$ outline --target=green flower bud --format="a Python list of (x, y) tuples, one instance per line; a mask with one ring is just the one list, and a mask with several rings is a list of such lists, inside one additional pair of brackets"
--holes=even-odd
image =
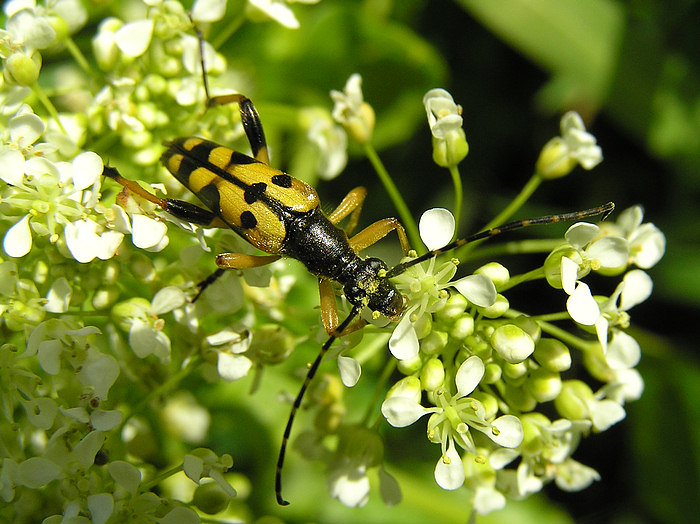
[(436, 358), (431, 358), (425, 363), (421, 372), (420, 377), (422, 388), (428, 391), (433, 391), (444, 384), (445, 372), (442, 361)]
[(494, 284), (497, 288), (508, 282), (510, 275), (508, 269), (502, 265), (496, 262), (491, 262), (477, 269), (473, 274), (482, 274), (488, 277)]
[(537, 401), (541, 403), (553, 400), (558, 396), (561, 391), (562, 387), (561, 379), (558, 373), (547, 370), (542, 368), (532, 371), (525, 384), (528, 390)]
[(529, 357), (534, 351), (535, 344), (531, 336), (521, 328), (513, 324), (505, 324), (496, 328), (491, 337), (491, 343), (495, 349), (503, 359), (510, 363), (515, 364), (523, 361)]
[(120, 296), (120, 290), (118, 286), (114, 285), (106, 286), (99, 289), (93, 294), (92, 301), (92, 305), (97, 310), (105, 309), (111, 306)]
[(485, 392), (479, 391), (475, 391), (469, 396), (475, 399), (482, 403), (485, 413), (485, 417), (487, 420), (490, 419), (495, 418), (499, 410), (498, 399), (494, 396)]
[(523, 441), (520, 448), (524, 455), (538, 455), (543, 452), (544, 442), (542, 438), (542, 428), (550, 427), (551, 423), (547, 417), (539, 413), (533, 412), (520, 415), (524, 436)]
[(504, 394), (504, 399), (513, 409), (524, 412), (532, 411), (537, 405), (535, 398), (523, 387), (514, 386), (506, 383)]
[[(561, 277), (561, 261), (562, 257), (566, 257), (580, 264), (583, 262), (579, 252), (569, 245), (565, 245), (558, 248), (551, 252), (545, 260), (544, 267), (545, 277), (550, 286), (556, 289), (562, 289), (563, 287)], [(579, 270), (578, 278), (582, 278), (588, 271)]]
[(425, 314), (420, 316), (413, 324), (414, 329), (419, 340), (424, 338), (431, 333), (432, 327), (432, 316), (428, 314)]
[(489, 384), (494, 384), (501, 379), (502, 373), (502, 368), (497, 364), (492, 362), (485, 366), (485, 371), (484, 376), (482, 379), (482, 383)]
[(400, 372), (405, 375), (411, 375), (417, 372), (421, 369), (423, 364), (421, 359), (420, 354), (412, 358), (398, 361), (397, 367)]
[(432, 141), (433, 147), (433, 160), (439, 166), (448, 168), (458, 165), (467, 155), (469, 151), (469, 147), (464, 130), (461, 128), (457, 128), (445, 133), (444, 138), (437, 138), (433, 137)]
[(485, 307), (477, 307), (478, 312), (487, 318), (499, 318), (508, 311), (509, 307), (509, 302), (502, 294), (498, 294), (495, 302), (491, 306)]
[(593, 398), (593, 393), (588, 385), (581, 381), (577, 380), (570, 380), (563, 382), (561, 391), (554, 401), (555, 407), (562, 417), (572, 420), (579, 420), (588, 418), (589, 411), (587, 405)]
[(516, 325), (525, 331), (533, 340), (536, 344), (539, 340), (541, 335), (541, 328), (538, 322), (530, 317), (525, 315), (521, 315), (509, 321), (513, 324)]
[(5, 61), (4, 76), (7, 81), (21, 86), (30, 86), (35, 83), (39, 75), (41, 68), (41, 56), (38, 52), (34, 52), (31, 57), (21, 52), (15, 52), (8, 57)]
[(151, 308), (151, 303), (143, 297), (135, 297), (134, 298), (121, 302), (112, 307), (111, 314), (113, 320), (122, 331), (129, 332), (134, 318), (146, 318)]
[(469, 300), (460, 293), (452, 293), (445, 303), (444, 307), (437, 312), (435, 314), (438, 319), (448, 322), (460, 318), (463, 314), (469, 304)]
[(251, 344), (249, 350), (252, 355), (255, 355), (254, 361), (264, 364), (276, 364), (286, 359), (293, 349), (295, 345), (294, 337), (288, 330), (277, 324), (265, 324), (255, 329), (252, 335)]
[(195, 490), (192, 500), (193, 505), (206, 514), (212, 515), (220, 512), (226, 509), (231, 499), (228, 494), (224, 492), (216, 482), (207, 482), (199, 485)]
[(425, 337), (420, 341), (420, 351), (427, 355), (434, 355), (442, 351), (442, 350), (446, 345), (448, 341), (448, 334), (442, 331), (433, 330)]
[(352, 463), (366, 464), (368, 468), (381, 464), (384, 456), (384, 448), (381, 437), (375, 431), (356, 425), (351, 426), (344, 426), (340, 432), (337, 453), (342, 456), (349, 458)]
[(533, 356), (536, 361), (544, 368), (554, 372), (562, 372), (567, 370), (571, 367), (572, 359), (568, 348), (564, 343), (559, 340), (551, 338), (542, 338), (537, 342)]
[(536, 171), (545, 179), (555, 179), (569, 174), (578, 163), (576, 159), (568, 154), (568, 148), (560, 137), (555, 137), (546, 143), (542, 150), (536, 163)]
[(509, 379), (507, 383), (515, 385), (520, 385), (524, 383), (527, 376), (528, 370), (528, 366), (523, 362), (513, 364), (505, 362), (502, 366), (502, 373), (505, 378)]
[(469, 315), (464, 315), (456, 320), (453, 325), (450, 331), (450, 335), (459, 340), (461, 340), (474, 333), (474, 318)]

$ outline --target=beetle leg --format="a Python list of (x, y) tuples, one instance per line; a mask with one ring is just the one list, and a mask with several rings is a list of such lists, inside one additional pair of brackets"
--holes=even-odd
[(319, 288), (321, 315), (322, 322), (327, 333), (338, 337), (343, 336), (362, 328), (367, 324), (367, 321), (361, 318), (356, 320), (340, 333), (335, 333), (339, 325), (339, 321), (336, 298), (331, 282), (326, 279), (319, 279)]
[(349, 215), (351, 215), (345, 230), (348, 235), (351, 235), (355, 228), (359, 219), (363, 203), (367, 193), (365, 187), (357, 187), (349, 192), (334, 211), (328, 215), (329, 222), (336, 224), (345, 218)]
[(404, 228), (398, 220), (394, 218), (385, 218), (370, 225), (349, 239), (350, 247), (357, 253), (372, 245), (387, 235), (392, 231), (396, 231), (405, 255), (411, 249)]
[(215, 96), (210, 95), (204, 58), (204, 41), (200, 31), (196, 29), (197, 35), (199, 40), (200, 56), (200, 60), (203, 83), (205, 91), (207, 108), (235, 103), (239, 105), (239, 110), (243, 127), (249, 142), (254, 158), (259, 161), (269, 165), (269, 156), (264, 132), (260, 118), (256, 109), (251, 100), (245, 96), (240, 94), (230, 94)]
[(216, 256), (216, 263), (219, 268), (223, 270), (230, 269), (245, 269), (263, 266), (271, 263), (281, 258), (281, 255), (254, 255), (239, 253), (221, 253)]
[(103, 175), (114, 180), (130, 192), (139, 196), (157, 205), (167, 212), (175, 217), (188, 222), (208, 227), (228, 227), (211, 211), (185, 201), (173, 199), (167, 199), (158, 197), (142, 187), (137, 182), (126, 179), (120, 175), (117, 169), (109, 166), (104, 166)]

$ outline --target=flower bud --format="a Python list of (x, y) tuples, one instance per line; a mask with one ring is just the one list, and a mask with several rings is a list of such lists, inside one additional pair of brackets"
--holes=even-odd
[(231, 499), (225, 491), (215, 482), (206, 482), (197, 486), (193, 495), (192, 502), (195, 507), (206, 514), (212, 515), (223, 511), (228, 505)]
[(450, 335), (459, 340), (461, 340), (474, 333), (474, 318), (469, 315), (465, 315), (455, 321), (450, 331)]
[(445, 372), (442, 361), (436, 358), (430, 358), (424, 365), (420, 377), (422, 387), (427, 391), (433, 391), (444, 384)]
[(421, 340), (420, 345), (421, 352), (427, 355), (434, 355), (439, 353), (446, 345), (448, 341), (448, 334), (442, 331), (433, 330), (426, 337)]
[(562, 372), (567, 370), (571, 367), (572, 359), (568, 348), (564, 343), (559, 340), (551, 338), (542, 338), (537, 342), (533, 356), (536, 361), (544, 368), (554, 372)]
[(15, 52), (8, 57), (4, 62), (5, 68), (5, 79), (10, 83), (14, 83), (21, 86), (30, 86), (35, 83), (39, 75), (41, 68), (41, 56), (38, 52), (34, 52), (31, 57), (21, 52)]
[(515, 364), (523, 361), (529, 357), (534, 351), (535, 344), (532, 338), (521, 328), (513, 324), (507, 324), (497, 327), (491, 337), (491, 343), (495, 349), (503, 359), (510, 363)]
[(504, 266), (496, 262), (491, 262), (477, 269), (474, 273), (477, 274), (482, 274), (488, 277), (494, 284), (497, 288), (502, 285), (508, 282), (510, 275), (508, 269)]
[(490, 306), (477, 308), (478, 312), (487, 318), (499, 318), (508, 311), (509, 307), (509, 302), (506, 297), (501, 294), (497, 294), (496, 301)]
[(587, 419), (589, 413), (588, 404), (593, 398), (593, 393), (587, 384), (581, 381), (575, 380), (569, 380), (562, 383), (562, 392), (554, 400), (555, 407), (562, 417), (572, 420), (578, 420)]
[(532, 371), (526, 382), (526, 386), (528, 390), (537, 401), (541, 403), (553, 400), (558, 396), (561, 391), (562, 387), (561, 379), (558, 373), (552, 372), (543, 368)]

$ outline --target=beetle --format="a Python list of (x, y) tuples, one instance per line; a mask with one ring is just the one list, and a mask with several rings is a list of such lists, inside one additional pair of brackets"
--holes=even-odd
[[(520, 228), (599, 215), (607, 216), (615, 208), (613, 203), (577, 212), (516, 221), (457, 240), (390, 268), (381, 259), (360, 257), (359, 253), (395, 230), (405, 255), (409, 253), (409, 243), (403, 227), (396, 218), (382, 218), (353, 235), (367, 191), (361, 187), (353, 189), (329, 215), (323, 214), (317, 192), (310, 186), (286, 173), (271, 167), (263, 127), (257, 111), (250, 99), (240, 93), (210, 97), (202, 58), (202, 68), (207, 108), (236, 102), (252, 153), (252, 157), (202, 138), (192, 137), (178, 138), (167, 143), (161, 161), (171, 174), (198, 197), (205, 207), (180, 200), (159, 197), (142, 188), (137, 182), (124, 178), (116, 168), (105, 165), (103, 175), (114, 180), (129, 191), (159, 206), (168, 213), (182, 220), (207, 227), (230, 228), (266, 255), (223, 253), (216, 256), (217, 271), (199, 285), (199, 294), (226, 270), (259, 267), (285, 257), (297, 259), (319, 280), (322, 323), (329, 336), (310, 367), (291, 408), (284, 432), (276, 466), (275, 491), (278, 504), (288, 505), (282, 496), (281, 473), (294, 420), (309, 385), (329, 348), (338, 337), (361, 328), (368, 322), (356, 318), (365, 307), (392, 320), (399, 320), (406, 302), (391, 280), (412, 266), (469, 243)], [(333, 281), (340, 285), (352, 309), (343, 321), (339, 321)], [(349, 224), (343, 229), (337, 225), (346, 217)]]

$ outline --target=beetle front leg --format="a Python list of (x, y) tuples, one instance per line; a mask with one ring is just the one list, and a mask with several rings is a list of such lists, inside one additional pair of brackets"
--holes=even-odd
[(368, 322), (361, 318), (356, 320), (340, 333), (336, 333), (339, 323), (337, 304), (331, 281), (324, 279), (319, 279), (319, 289), (321, 316), (322, 323), (327, 333), (332, 336), (341, 337), (358, 330), (365, 326)]
[(404, 228), (398, 220), (394, 218), (385, 218), (370, 225), (349, 239), (351, 248), (357, 253), (372, 245), (386, 236), (392, 231), (396, 231), (405, 255), (410, 249), (410, 247), (407, 236)]

